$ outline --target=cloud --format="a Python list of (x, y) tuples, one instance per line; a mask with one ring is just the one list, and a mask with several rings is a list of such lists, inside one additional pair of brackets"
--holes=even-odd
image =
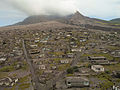
[(45, 14), (49, 15), (53, 14), (64, 15), (69, 14), (75, 11), (76, 10), (76, 6), (74, 5), (74, 1), (72, 0), (49, 0), (51, 1), (47, 0), (4, 0), (3, 2), (7, 4), (9, 4), (9, 6), (13, 6), (12, 7), (21, 11), (27, 14), (31, 15), (36, 14), (40, 14), (45, 15)]
[(73, 13), (77, 10), (78, 10), (83, 14), (87, 16), (101, 18), (107, 19), (115, 17), (120, 17), (120, 1), (118, 0), (4, 0), (0, 2), (5, 7), (6, 5), (6, 11), (8, 8), (8, 11), (10, 6), (11, 9), (9, 10), (13, 10), (13, 9), (17, 11), (21, 12), (28, 15), (40, 14), (41, 15), (55, 15), (53, 14), (62, 15), (67, 15)]
[(120, 12), (118, 12), (120, 9), (120, 7), (117, 7), (117, 5), (120, 6), (120, 3), (118, 5), (119, 0), (84, 0), (82, 1), (80, 2), (82, 3), (77, 3), (77, 6), (81, 12), (85, 15), (88, 15), (89, 16), (101, 18), (108, 19), (114, 17), (112, 18), (119, 17), (120, 17)]

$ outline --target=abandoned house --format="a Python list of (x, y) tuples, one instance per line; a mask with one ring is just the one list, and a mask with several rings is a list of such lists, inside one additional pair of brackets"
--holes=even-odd
[(102, 64), (100, 65), (105, 64), (109, 64), (109, 61), (105, 58), (107, 57), (101, 57), (103, 56), (99, 57), (88, 57), (88, 61), (92, 63), (93, 64)]
[(83, 77), (67, 77), (66, 80), (66, 84), (68, 88), (73, 87), (89, 87), (90, 83), (88, 79)]
[(7, 59), (8, 58), (0, 58), (0, 63), (4, 63)]
[(5, 78), (0, 80), (0, 86), (12, 86), (18, 82), (18, 79), (14, 78), (7, 77)]
[(76, 49), (71, 49), (72, 52), (81, 52), (83, 50), (79, 49), (75, 48)]
[(63, 64), (67, 64), (71, 62), (71, 60), (66, 60), (68, 59), (64, 60), (60, 60), (60, 63)]
[(74, 54), (72, 53), (68, 53), (67, 56), (69, 58), (73, 58), (74, 56)]
[(40, 53), (40, 51), (36, 49), (33, 49), (29, 50), (29, 53), (32, 54), (36, 54)]
[(114, 53), (114, 57), (119, 57), (120, 59), (120, 50), (116, 50)]
[(31, 48), (34, 48), (38, 46), (38, 45), (33, 44), (35, 45), (30, 45)]
[(45, 70), (46, 69), (45, 65), (39, 65), (39, 69)]
[(91, 68), (93, 71), (98, 72), (104, 72), (104, 67), (101, 65), (92, 65)]

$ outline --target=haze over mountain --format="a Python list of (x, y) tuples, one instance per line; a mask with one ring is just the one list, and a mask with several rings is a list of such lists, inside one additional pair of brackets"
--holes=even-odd
[(54, 21), (56, 21), (66, 23), (81, 24), (91, 24), (96, 20), (91, 18), (90, 18), (83, 15), (79, 12), (77, 11), (76, 13), (69, 15), (65, 16), (53, 15), (36, 15), (30, 16), (21, 22), (20, 22), (14, 25), (22, 25), (31, 24), (43, 22)]
[(101, 22), (108, 23), (108, 21), (106, 21), (94, 18), (90, 18), (83, 15), (78, 11), (77, 11), (73, 14), (67, 15), (67, 16), (53, 15), (33, 15), (28, 17), (21, 22), (16, 23), (15, 25), (23, 25), (32, 24), (44, 22), (52, 21), (56, 21), (69, 24), (73, 24), (78, 25), (83, 24), (87, 24), (94, 25), (92, 24), (96, 25), (100, 25), (101, 24), (97, 22)]

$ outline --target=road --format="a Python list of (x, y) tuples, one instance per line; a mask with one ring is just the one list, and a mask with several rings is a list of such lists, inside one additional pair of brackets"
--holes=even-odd
[(22, 41), (23, 45), (23, 49), (26, 60), (29, 66), (30, 70), (32, 76), (31, 77), (33, 85), (34, 90), (44, 90), (40, 83), (39, 82), (37, 76), (35, 75), (35, 71), (33, 65), (31, 61), (31, 59), (29, 59), (26, 48), (25, 41), (25, 40)]

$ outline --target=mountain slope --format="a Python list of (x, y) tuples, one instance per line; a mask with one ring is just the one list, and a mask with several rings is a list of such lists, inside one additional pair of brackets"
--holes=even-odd
[(24, 25), (17, 25), (5, 27), (0, 27), (0, 31), (13, 30), (50, 30), (63, 29), (69, 29), (67, 30), (75, 28), (79, 28), (79, 27), (72, 25), (70, 25), (62, 23), (55, 21), (49, 21), (47, 22), (43, 22), (34, 24)]
[(60, 16), (50, 15), (49, 16), (47, 15), (42, 16), (44, 15), (32, 15), (34, 16), (30, 16), (21, 22), (14, 24), (17, 25), (22, 25), (33, 24), (38, 23), (51, 21), (55, 21), (64, 20), (65, 18)]
[(37, 15), (31, 16), (27, 18), (21, 22), (20, 22), (14, 25), (24, 25), (38, 23), (50, 21), (56, 21), (64, 23), (77, 24), (88, 24), (88, 21), (90, 23), (93, 21), (91, 20), (90, 22), (89, 18), (84, 16), (77, 11), (75, 14), (73, 14), (66, 16), (62, 16), (48, 15), (50, 16), (46, 15), (42, 16), (44, 15)]
[(116, 24), (120, 24), (120, 18), (118, 18), (110, 20), (110, 22)]
[(83, 15), (79, 12), (77, 11), (76, 13), (71, 15), (66, 16), (62, 16), (48, 15), (50, 16), (46, 15), (42, 16), (44, 15), (37, 15), (31, 16), (27, 18), (23, 21), (13, 25), (13, 26), (16, 25), (26, 25), (39, 23), (46, 22), (54, 21), (64, 24), (69, 25), (73, 25), (86, 28), (102, 30), (115, 30), (113, 29), (117, 30), (119, 29), (119, 25), (114, 24), (109, 22), (109, 21), (102, 20), (94, 18), (90, 18)]

